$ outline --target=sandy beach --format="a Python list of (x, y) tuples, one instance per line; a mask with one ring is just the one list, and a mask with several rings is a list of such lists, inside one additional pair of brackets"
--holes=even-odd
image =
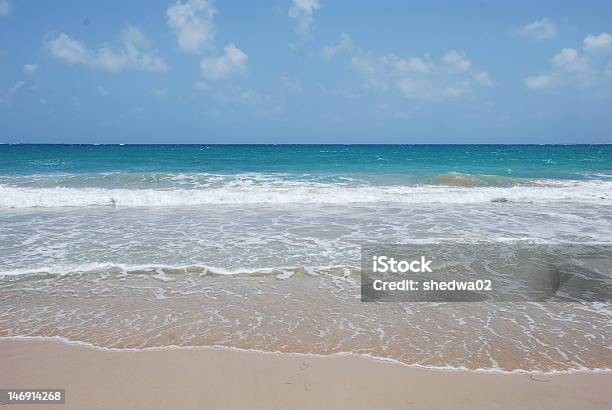
[[(359, 357), (339, 356), (329, 357), (265, 353), (209, 348), (126, 351), (103, 350), (51, 340), (18, 340), (0, 339), (0, 387), (5, 388), (66, 388), (66, 405), (36, 405), (31, 408), (110, 409), (191, 409), (212, 408), (227, 409), (250, 408), (255, 409), (318, 408), (339, 409), (403, 408), (514, 409), (605, 409), (612, 405), (612, 373), (582, 373), (550, 375), (504, 374), (427, 370)], [(19, 410), (30, 406), (20, 405)]]

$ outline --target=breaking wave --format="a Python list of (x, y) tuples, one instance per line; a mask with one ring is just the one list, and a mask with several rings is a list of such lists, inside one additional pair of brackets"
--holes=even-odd
[(430, 203), (447, 204), (467, 204), (516, 202), (521, 203), (577, 203), (607, 205), (612, 204), (612, 181), (561, 181), (549, 180), (533, 181), (530, 185), (498, 186), (473, 186), (465, 175), (453, 179), (454, 184), (440, 185), (357, 185), (330, 183), (288, 181), (269, 183), (235, 183), (214, 187), (199, 189), (172, 188), (168, 189), (149, 189), (103, 188), (85, 187), (81, 188), (51, 187), (45, 188), (8, 185), (0, 185), (0, 208), (115, 206), (126, 207), (173, 207), (224, 204), (340, 204), (385, 203), (424, 204)]

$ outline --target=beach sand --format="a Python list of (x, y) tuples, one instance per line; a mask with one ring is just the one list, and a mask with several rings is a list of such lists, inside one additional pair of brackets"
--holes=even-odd
[(603, 409), (612, 407), (612, 373), (581, 373), (554, 375), (505, 374), (428, 370), (352, 356), (320, 356), (262, 353), (224, 349), (201, 348), (134, 351), (103, 350), (51, 340), (28, 340), (4, 339), (0, 342), (0, 388), (66, 388), (66, 405), (8, 406), (20, 409), (66, 408), (75, 409), (301, 409), (340, 409), (405, 408), (426, 409), (444, 408), (467, 409)]

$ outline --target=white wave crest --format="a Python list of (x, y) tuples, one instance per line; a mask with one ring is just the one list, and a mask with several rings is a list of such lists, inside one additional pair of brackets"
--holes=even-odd
[(167, 274), (178, 273), (196, 273), (202, 275), (214, 275), (231, 276), (248, 274), (273, 275), (279, 279), (286, 279), (291, 277), (297, 272), (302, 272), (311, 276), (318, 276), (319, 272), (334, 271), (350, 272), (357, 269), (357, 266), (341, 265), (295, 266), (261, 267), (254, 268), (252, 267), (228, 268), (203, 264), (135, 264), (113, 263), (103, 263), (61, 264), (52, 264), (45, 266), (38, 266), (23, 268), (0, 270), (0, 277), (24, 275), (28, 274), (59, 275), (110, 272), (125, 274), (132, 273), (154, 273), (162, 277)]
[(418, 186), (353, 186), (317, 183), (294, 183), (283, 185), (236, 185), (205, 189), (114, 189), (92, 188), (35, 188), (0, 185), (0, 208), (62, 207), (105, 206), (138, 207), (171, 207), (225, 204), (324, 204), (393, 203), (425, 204), (429, 203), (472, 204), (494, 202), (575, 203), (612, 205), (612, 181), (548, 181), (544, 184), (535, 186), (493, 187), (459, 187), (426, 185)]

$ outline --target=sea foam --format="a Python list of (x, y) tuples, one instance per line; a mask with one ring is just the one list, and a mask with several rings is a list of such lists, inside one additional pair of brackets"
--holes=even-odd
[(105, 206), (138, 207), (169, 207), (226, 204), (305, 204), (400, 203), (426, 204), (430, 203), (465, 204), (518, 202), (525, 203), (576, 203), (606, 205), (612, 204), (612, 181), (551, 181), (544, 184), (532, 186), (494, 187), (463, 187), (426, 185), (414, 186), (377, 186), (369, 185), (353, 186), (319, 183), (303, 183), (251, 185), (247, 184), (205, 189), (118, 189), (96, 188), (67, 188), (61, 187), (43, 188), (0, 186), (0, 208), (62, 207)]

